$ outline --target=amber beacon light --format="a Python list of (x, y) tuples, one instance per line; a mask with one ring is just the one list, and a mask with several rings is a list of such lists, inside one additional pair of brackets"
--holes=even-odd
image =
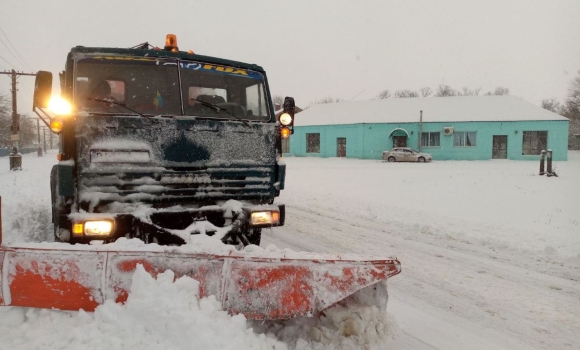
[(172, 34), (167, 34), (166, 36), (166, 40), (164, 48), (167, 51), (177, 52), (178, 50), (177, 40), (176, 35)]

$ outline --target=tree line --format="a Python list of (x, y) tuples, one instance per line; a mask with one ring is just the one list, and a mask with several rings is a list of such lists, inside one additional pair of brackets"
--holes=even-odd
[[(0, 95), (0, 147), (6, 147), (11, 148), (13, 141), (11, 141), (12, 112), (11, 99), (8, 95)], [(27, 119), (26, 115), (20, 115), (20, 140), (19, 142), (20, 146), (32, 146), (37, 139), (37, 128), (35, 120)]]
[(580, 135), (580, 70), (578, 74), (570, 81), (566, 97), (563, 103), (561, 103), (555, 98), (548, 98), (541, 101), (542, 108), (546, 109), (570, 119), (569, 134), (568, 143), (569, 149), (580, 149), (580, 143), (575, 135)]
[[(429, 96), (440, 97), (463, 96), (476, 96), (480, 95), (482, 88), (473, 88), (464, 87), (457, 90), (446, 84), (441, 84), (434, 90), (429, 87), (423, 87), (417, 90), (413, 90), (405, 89), (393, 91), (389, 89), (382, 90), (373, 99), (404, 98), (429, 97)], [(304, 109), (316, 104), (321, 104), (342, 102), (346, 102), (348, 100), (338, 97), (327, 96), (310, 102)], [(498, 86), (495, 90), (489, 91), (481, 95), (509, 95), (509, 88)], [(273, 103), (282, 105), (283, 101), (283, 97), (280, 95), (273, 95)]]
[[(434, 90), (429, 87), (423, 87), (417, 90), (412, 90), (406, 89), (393, 91), (386, 89), (378, 93), (375, 97), (375, 99), (399, 98), (405, 98), (428, 97), (433, 95), (435, 97), (469, 96), (476, 96), (480, 95), (482, 88), (474, 88), (464, 87), (460, 89), (455, 89), (448, 85), (444, 84), (441, 84)], [(496, 96), (509, 94), (509, 88), (498, 86), (495, 90), (486, 92), (482, 95), (494, 95)]]

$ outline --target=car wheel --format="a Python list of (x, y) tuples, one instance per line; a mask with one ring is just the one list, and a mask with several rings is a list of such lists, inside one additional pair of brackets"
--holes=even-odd
[(423, 157), (419, 157), (418, 160), (418, 162), (423, 163), (425, 162), (425, 158)]
[(395, 157), (391, 156), (388, 158), (388, 162), (395, 162), (396, 158), (395, 160)]

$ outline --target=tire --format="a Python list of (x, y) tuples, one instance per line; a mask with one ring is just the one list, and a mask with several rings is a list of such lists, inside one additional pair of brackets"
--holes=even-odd
[(395, 157), (391, 156), (388, 158), (388, 162), (395, 162), (396, 161)]
[(57, 167), (56, 165), (52, 167), (50, 177), (51, 202), (52, 216), (52, 221), (54, 228), (54, 242), (70, 242), (71, 238), (70, 231), (62, 229), (64, 230), (61, 233), (60, 224), (60, 217), (63, 210), (62, 204), (58, 194), (57, 185)]
[(235, 238), (236, 242), (228, 243), (235, 245), (238, 249), (242, 249), (247, 246), (252, 244), (259, 246), (261, 242), (261, 233), (262, 229), (258, 228), (247, 228), (245, 231), (238, 233)]
[(419, 163), (424, 163), (425, 162), (425, 158), (423, 157), (419, 157), (418, 160)]
[(250, 244), (253, 244), (259, 246), (261, 241), (261, 233), (262, 229), (258, 228), (253, 228), (255, 229), (251, 229), (251, 234), (247, 237)]

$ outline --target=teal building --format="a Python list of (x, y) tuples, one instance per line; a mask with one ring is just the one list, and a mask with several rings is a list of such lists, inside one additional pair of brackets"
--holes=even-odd
[(551, 149), (553, 153), (553, 159), (557, 161), (567, 160), (569, 119), (514, 96), (463, 96), (455, 97), (401, 98), (315, 105), (296, 115), (293, 135), (282, 145), (285, 156), (340, 157), (367, 159), (381, 159), (383, 151), (396, 147), (409, 147), (431, 154), (434, 160), (487, 160), (492, 159), (537, 160), (541, 151)]

